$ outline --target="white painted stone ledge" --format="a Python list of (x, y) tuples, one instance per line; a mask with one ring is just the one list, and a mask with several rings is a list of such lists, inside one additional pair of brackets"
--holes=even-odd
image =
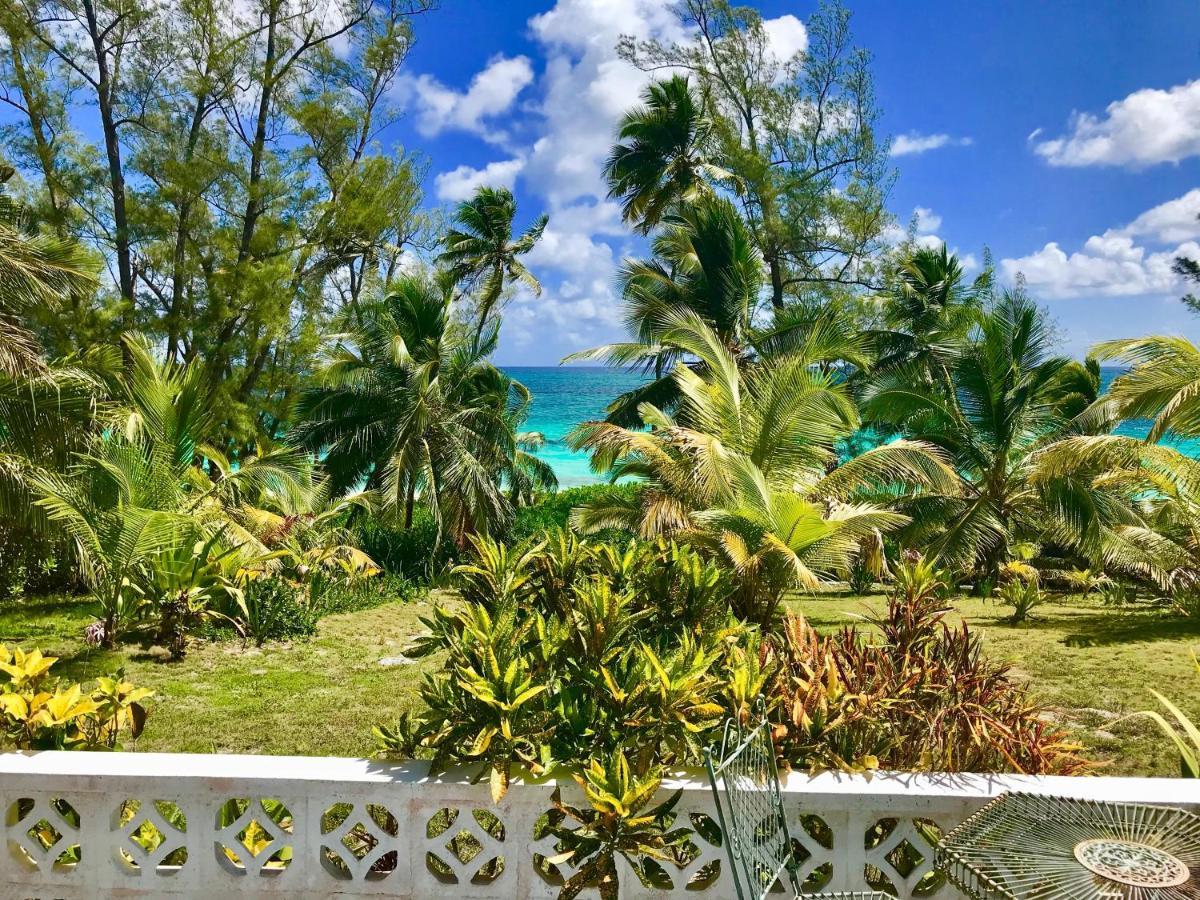
[[(469, 769), (430, 776), (425, 762), (393, 763), (363, 759), (186, 754), (41, 752), (0, 754), (0, 789), (5, 811), (6, 853), (0, 856), (0, 898), (103, 897), (394, 897), (412, 900), (467, 898), (553, 898), (558, 890), (534, 866), (534, 854), (554, 855), (553, 838), (534, 839), (536, 822), (549, 808), (550, 794), (558, 784), (568, 802), (583, 804), (582, 792), (571, 778), (515, 782), (500, 805), (492, 805), (486, 783), (471, 784)], [(1200, 813), (1200, 780), (1088, 777), (1084, 778), (880, 773), (869, 776), (791, 772), (782, 785), (792, 832), (808, 854), (801, 873), (821, 870), (828, 876), (825, 890), (865, 890), (868, 866), (880, 871), (905, 898), (932, 867), (932, 853), (920, 824), (931, 822), (945, 832), (1001, 792), (1021, 790), (1100, 800), (1181, 806)], [(643, 887), (631, 871), (623, 871), (621, 895), (626, 898), (731, 898), (723, 849), (695, 835), (698, 856), (683, 870), (670, 872), (673, 888), (660, 890)], [(714, 813), (710, 788), (702, 773), (679, 773), (664, 781), (662, 797), (681, 789), (678, 825)], [(240, 844), (238, 834), (250, 820), (265, 820), (275, 842), (255, 857)], [(151, 855), (130, 840), (130, 831), (148, 817), (167, 840)], [(901, 873), (888, 857), (906, 841), (923, 857), (913, 870)], [(218, 812), (232, 798), (250, 803), (234, 825), (221, 828)], [(290, 814), (285, 831), (265, 817), (261, 801), (281, 801)], [(712, 861), (721, 861), (722, 874), (699, 891), (687, 882)], [(44, 820), (60, 838), (47, 851), (28, 831)], [(352, 851), (340, 839), (359, 822), (371, 840)], [(187, 821), (182, 831), (164, 820), (155, 802), (180, 810)], [(474, 857), (455, 853), (445, 845), (465, 828)], [(457, 815), (451, 828), (430, 838), (429, 824), (446, 820), (446, 809)], [(131, 799), (141, 803), (133, 820), (122, 824), (119, 811)], [(263, 865), (276, 850), (287, 847), (287, 866)], [(60, 853), (78, 845), (79, 860), (55, 865)], [(869, 848), (865, 838), (882, 824), (883, 838)], [(491, 834), (490, 815), (503, 823), (502, 838)], [(381, 829), (367, 809), (390, 813)], [(66, 803), (79, 817), (78, 827), (60, 812)], [(329, 813), (353, 807), (345, 818)], [(236, 866), (222, 848), (240, 856)], [(947, 887), (934, 896), (953, 897)]]

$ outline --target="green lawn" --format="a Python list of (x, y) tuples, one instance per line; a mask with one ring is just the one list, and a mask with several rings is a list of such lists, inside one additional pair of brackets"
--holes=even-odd
[(439, 665), (437, 660), (426, 659), (410, 665), (382, 666), (379, 660), (398, 656), (421, 626), (417, 618), (429, 609), (428, 601), (394, 602), (367, 610), (325, 617), (313, 639), (256, 648), (238, 641), (193, 644), (184, 660), (175, 663), (133, 645), (110, 653), (85, 646), (80, 639), (84, 625), (92, 618), (89, 606), (76, 600), (0, 607), (0, 640), (38, 646), (60, 659), (53, 672), (82, 681), (124, 665), (129, 679), (156, 692), (147, 723), (135, 749), (149, 751), (250, 753), (316, 755), (368, 755), (374, 750), (371, 725), (392, 718), (417, 700), (421, 671)]
[[(1156, 707), (1150, 688), (1160, 691), (1200, 722), (1200, 682), (1190, 650), (1200, 651), (1200, 621), (1182, 619), (1156, 610), (1112, 611), (1096, 601), (1071, 597), (1057, 599), (1035, 609), (1036, 620), (1015, 627), (1002, 622), (1008, 611), (993, 602), (964, 597), (954, 602), (957, 613), (982, 632), (986, 651), (993, 660), (1010, 662), (1014, 675), (1028, 682), (1036, 700), (1047, 707), (1046, 715), (1066, 728), (1087, 748), (1087, 757), (1103, 762), (1102, 775), (1178, 775), (1178, 756), (1149, 719), (1127, 718), (1130, 713)], [(797, 604), (817, 629), (828, 629), (852, 622), (882, 603), (882, 599), (826, 595)]]
[[(132, 680), (155, 691), (157, 698), (137, 750), (293, 754), (366, 755), (372, 750), (371, 725), (414, 706), (421, 673), (438, 664), (434, 659), (407, 665), (382, 666), (379, 660), (400, 655), (420, 626), (417, 617), (429, 609), (429, 601), (399, 602), (323, 619), (314, 639), (256, 649), (237, 642), (196, 644), (182, 662), (164, 662), (159, 654), (132, 646), (113, 653), (87, 648), (79, 638), (92, 610), (80, 600), (47, 600), (0, 607), (0, 640), (38, 646), (63, 658), (55, 671), (82, 680), (123, 665)], [(1109, 610), (1092, 601), (1062, 600), (1039, 607), (1037, 621), (1016, 627), (1002, 623), (1006, 611), (990, 602), (961, 598), (955, 608), (982, 632), (991, 657), (1011, 662), (1017, 675), (1027, 680), (1048, 714), (1087, 746), (1089, 756), (1105, 763), (1103, 774), (1175, 774), (1178, 759), (1150, 722), (1125, 716), (1155, 704), (1147, 689), (1158, 688), (1200, 720), (1200, 675), (1195, 674), (1189, 650), (1200, 647), (1200, 624), (1145, 610), (1122, 612)], [(816, 627), (826, 629), (855, 621), (882, 600), (830, 594), (798, 603)]]

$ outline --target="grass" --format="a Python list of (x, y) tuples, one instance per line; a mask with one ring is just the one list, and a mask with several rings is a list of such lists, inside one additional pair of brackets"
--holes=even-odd
[[(86, 647), (80, 637), (94, 610), (79, 599), (47, 599), (0, 607), (0, 641), (40, 647), (62, 658), (55, 671), (64, 676), (84, 680), (124, 665), (128, 676), (158, 694), (137, 750), (281, 754), (368, 755), (373, 749), (370, 726), (419, 705), (420, 674), (440, 664), (435, 658), (408, 665), (382, 666), (380, 659), (399, 656), (421, 626), (417, 618), (429, 609), (430, 600), (387, 603), (374, 609), (325, 617), (313, 639), (255, 649), (234, 641), (195, 644), (182, 662), (165, 662), (160, 654), (132, 645), (111, 653)], [(1093, 600), (1054, 597), (1034, 610), (1032, 621), (1016, 627), (1003, 622), (1008, 610), (991, 601), (956, 599), (951, 620), (961, 615), (982, 633), (990, 657), (1012, 663), (1014, 675), (1026, 681), (1050, 718), (1086, 747), (1089, 757), (1103, 762), (1102, 774), (1174, 775), (1178, 770), (1178, 757), (1150, 721), (1128, 715), (1156, 705), (1148, 689), (1159, 689), (1200, 722), (1200, 680), (1188, 651), (1200, 647), (1200, 624), (1152, 610), (1110, 610)], [(883, 604), (883, 598), (829, 594), (803, 600), (797, 605), (817, 628), (830, 629), (861, 622), (861, 616)]]
[[(1200, 680), (1190, 650), (1200, 651), (1200, 621), (1184, 619), (1151, 609), (1108, 609), (1095, 600), (1076, 597), (1051, 597), (1034, 609), (1029, 622), (1013, 626), (1003, 621), (1010, 611), (993, 601), (970, 598), (955, 599), (951, 622), (963, 617), (983, 636), (985, 651), (991, 659), (1011, 663), (1013, 675), (1029, 684), (1034, 700), (1046, 707), (1045, 715), (1085, 746), (1087, 756), (1102, 763), (1099, 775), (1179, 775), (1179, 759), (1175, 750), (1148, 719), (1129, 715), (1158, 706), (1149, 689), (1159, 690), (1200, 723)], [(884, 598), (825, 595), (797, 603), (815, 628), (826, 630), (861, 621), (861, 616), (881, 606)]]
[(418, 617), (429, 610), (429, 601), (393, 602), (362, 611), (328, 616), (319, 621), (317, 634), (309, 640), (255, 647), (235, 641), (193, 643), (183, 661), (165, 661), (161, 654), (132, 645), (110, 652), (88, 647), (81, 640), (83, 627), (94, 617), (90, 604), (75, 600), (53, 600), (0, 607), (0, 641), (38, 647), (61, 659), (52, 672), (81, 681), (123, 666), (130, 680), (156, 693), (137, 751), (367, 756), (375, 749), (370, 726), (388, 720), (417, 702), (421, 672), (439, 665), (437, 659), (424, 659), (410, 665), (382, 666), (380, 659), (400, 656), (420, 627)]

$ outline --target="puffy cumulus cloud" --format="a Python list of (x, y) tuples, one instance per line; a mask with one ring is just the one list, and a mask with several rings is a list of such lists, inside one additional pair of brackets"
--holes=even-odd
[[(1182, 197), (1147, 210), (1127, 225), (1088, 238), (1078, 250), (1068, 253), (1056, 242), (1050, 242), (1040, 249), (1022, 257), (1003, 259), (1000, 264), (1001, 273), (1010, 279), (1021, 273), (1034, 291), (1047, 298), (1157, 296), (1175, 293), (1180, 287), (1180, 278), (1171, 269), (1176, 256), (1200, 256), (1200, 244), (1190, 238), (1200, 237), (1195, 215), (1200, 209), (1200, 190), (1193, 190)], [(1170, 246), (1149, 247), (1145, 243)]]
[(501, 187), (511, 189), (525, 164), (524, 158), (517, 157), (512, 159), (492, 162), (480, 169), (463, 164), (450, 171), (438, 174), (435, 178), (435, 187), (438, 198), (443, 201), (458, 202), (468, 199), (481, 186)]
[(808, 37), (805, 25), (793, 15), (786, 14), (773, 19), (765, 20), (764, 26), (772, 51), (780, 60), (785, 61), (791, 58), (796, 54), (806, 51), (808, 46)]
[(1147, 236), (1164, 243), (1183, 241), (1200, 237), (1200, 189), (1193, 189), (1180, 198), (1162, 203), (1143, 213), (1122, 229), (1121, 233), (1133, 236)]
[(894, 139), (891, 148), (891, 155), (895, 157), (919, 154), (949, 146), (969, 146), (973, 143), (973, 139), (969, 137), (955, 137), (945, 133), (930, 134), (926, 135), (915, 132), (900, 135)]
[(485, 67), (474, 76), (466, 91), (457, 91), (446, 86), (430, 75), (403, 76), (397, 80), (395, 90), (402, 105), (416, 112), (416, 127), (421, 134), (430, 138), (448, 130), (458, 130), (476, 134), (491, 142), (505, 142), (510, 136), (507, 131), (497, 128), (493, 121), (509, 111), (520, 93), (535, 80), (532, 62), (526, 56), (506, 57), (501, 55), (492, 58)]
[(1078, 112), (1072, 113), (1065, 136), (1043, 140), (1040, 128), (1030, 136), (1034, 151), (1055, 166), (1117, 165), (1140, 168), (1164, 162), (1175, 162), (1200, 153), (1200, 79), (1168, 89), (1142, 89), (1108, 105), (1103, 116)]

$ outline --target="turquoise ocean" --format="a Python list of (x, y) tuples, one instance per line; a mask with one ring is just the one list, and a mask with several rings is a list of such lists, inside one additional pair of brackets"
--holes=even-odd
[[(566, 444), (565, 436), (577, 423), (604, 418), (606, 405), (618, 395), (636, 386), (644, 380), (640, 374), (600, 367), (565, 366), (523, 367), (509, 366), (504, 370), (527, 386), (534, 397), (526, 429), (541, 432), (547, 440), (539, 455), (554, 468), (562, 488), (597, 482), (601, 480), (590, 471), (588, 454), (573, 452)], [(1117, 433), (1140, 438), (1148, 434), (1149, 422), (1131, 421), (1118, 426)], [(1200, 459), (1200, 439), (1174, 443), (1180, 452)], [(1105, 388), (1122, 370), (1118, 368), (1103, 368), (1101, 386)]]

